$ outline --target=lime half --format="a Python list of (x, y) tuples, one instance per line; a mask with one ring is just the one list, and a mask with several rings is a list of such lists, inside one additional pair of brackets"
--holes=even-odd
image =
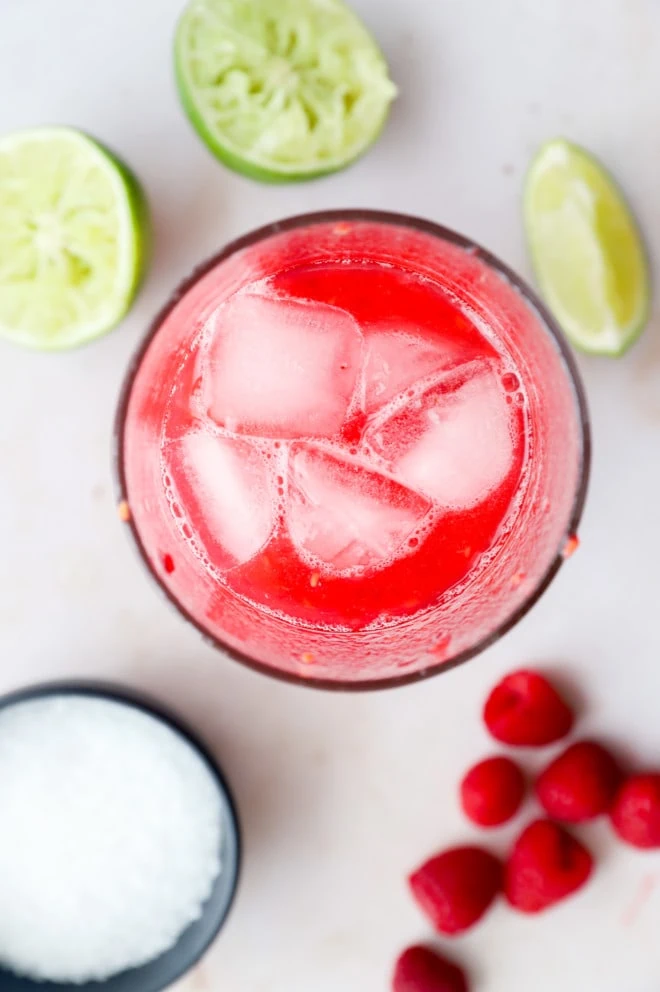
[(137, 291), (145, 260), (146, 205), (136, 180), (107, 150), (84, 134), (66, 127), (41, 127), (0, 137), (0, 334), (19, 344), (42, 350), (59, 350), (83, 344), (111, 330), (126, 313)]
[(175, 69), (182, 103), (196, 131), (216, 157), (240, 173), (265, 181), (279, 182), (306, 179), (335, 171), (349, 164), (374, 142), (385, 122), (396, 88), (389, 78), (387, 63), (371, 34), (342, 0), (191, 0), (179, 23), (175, 43)]
[(583, 351), (601, 355), (619, 356), (632, 344), (644, 328), (650, 308), (650, 282), (648, 261), (641, 236), (632, 214), (614, 181), (598, 162), (586, 151), (562, 139), (556, 139), (542, 146), (531, 166), (527, 180), (524, 205), (527, 236), (539, 285), (544, 298), (571, 342)]

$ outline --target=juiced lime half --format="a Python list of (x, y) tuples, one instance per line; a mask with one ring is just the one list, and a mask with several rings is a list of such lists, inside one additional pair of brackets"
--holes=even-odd
[(354, 13), (340, 0), (191, 0), (179, 23), (175, 43), (175, 69), (182, 103), (196, 131), (217, 158), (240, 173), (266, 181), (278, 182), (305, 179), (329, 173), (348, 165), (374, 142), (385, 122), (396, 89), (389, 77), (387, 64), (373, 37)]
[(634, 342), (645, 326), (650, 308), (650, 285), (649, 266), (642, 238), (632, 214), (616, 184), (599, 162), (583, 149), (562, 139), (556, 139), (542, 146), (528, 171), (524, 205), (527, 236), (541, 293), (571, 342), (581, 350), (600, 355), (619, 356)]
[(107, 150), (82, 132), (66, 127), (41, 127), (0, 137), (0, 334), (16, 343), (41, 350), (59, 350), (83, 344), (111, 330), (126, 313), (136, 293), (144, 267), (146, 244), (146, 204), (135, 177)]

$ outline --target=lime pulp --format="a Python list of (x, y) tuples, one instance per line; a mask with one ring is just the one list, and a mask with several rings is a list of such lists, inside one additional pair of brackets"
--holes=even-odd
[(218, 159), (242, 174), (265, 181), (278, 182), (307, 179), (344, 168), (374, 143), (384, 124), (397, 89), (389, 78), (387, 63), (369, 31), (342, 0), (191, 0), (179, 23), (175, 43), (175, 70), (182, 104), (198, 134)]

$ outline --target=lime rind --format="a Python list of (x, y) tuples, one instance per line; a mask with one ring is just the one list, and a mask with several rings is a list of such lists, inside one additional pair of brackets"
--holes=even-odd
[(149, 247), (147, 202), (138, 181), (125, 164), (88, 135), (71, 127), (53, 126), (15, 132), (0, 138), (0, 335), (19, 345), (40, 350), (57, 351), (83, 345), (114, 328), (130, 308), (145, 272)]
[(182, 104), (196, 131), (215, 156), (237, 172), (267, 182), (285, 182), (317, 177), (345, 167), (371, 147), (384, 125), (397, 89), (389, 77), (386, 60), (367, 28), (341, 0), (192, 0), (179, 21), (175, 42), (175, 71)]
[(530, 167), (525, 188), (525, 225), (536, 277), (543, 296), (569, 339), (577, 348), (588, 353), (616, 357), (624, 353), (640, 335), (648, 321), (651, 295), (649, 263), (643, 240), (633, 215), (615, 181), (596, 159), (583, 149), (563, 139), (556, 139), (543, 145)]

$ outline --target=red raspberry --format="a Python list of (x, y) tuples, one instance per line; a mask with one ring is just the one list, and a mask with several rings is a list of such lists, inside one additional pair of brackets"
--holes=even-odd
[(392, 992), (468, 992), (468, 986), (465, 974), (459, 967), (428, 948), (421, 946), (415, 946), (409, 948), (401, 954), (396, 964), (392, 982)]
[(506, 676), (492, 691), (485, 704), (483, 715), (486, 726), (494, 738), (506, 744), (516, 746), (543, 746), (554, 742), (565, 736), (571, 729), (574, 717), (572, 711), (545, 677), (531, 670), (521, 670)]
[(517, 813), (522, 803), (525, 791), (525, 779), (520, 767), (507, 757), (494, 757), (480, 762), (468, 771), (460, 786), (461, 803), (466, 816), (476, 824), (483, 827), (492, 827), (505, 823)]
[(560, 826), (548, 820), (539, 819), (528, 826), (515, 843), (505, 868), (505, 895), (510, 904), (521, 912), (532, 914), (542, 911), (577, 891), (587, 880), (592, 872), (593, 860), (588, 850)]
[(549, 816), (558, 820), (574, 823), (584, 822), (607, 812), (611, 807), (621, 780), (621, 773), (616, 761), (608, 751), (596, 742), (583, 741), (571, 745), (542, 772), (536, 783), (535, 790), (539, 801)]
[(623, 783), (616, 797), (610, 815), (615, 831), (622, 840), (638, 848), (647, 849), (660, 847), (660, 773), (633, 776)]
[(461, 847), (448, 850), (429, 860), (410, 876), (409, 883), (413, 894), (420, 907), (428, 916), (437, 930), (443, 934), (452, 935), (466, 930), (478, 921), (491, 904), (502, 885), (502, 868), (500, 863), (492, 854), (478, 847)]

